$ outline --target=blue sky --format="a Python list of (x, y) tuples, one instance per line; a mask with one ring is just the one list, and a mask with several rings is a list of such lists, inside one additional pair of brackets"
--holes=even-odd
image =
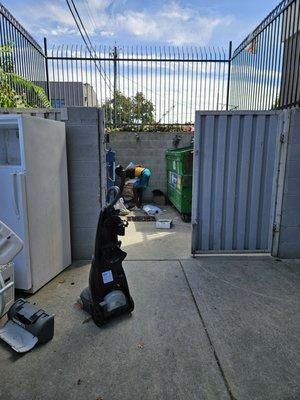
[[(279, 2), (275, 0), (252, 0), (248, 1), (236, 0), (164, 0), (141, 1), (135, 0), (75, 0), (92, 40), (95, 44), (144, 45), (209, 46), (222, 46), (227, 47), (229, 40), (232, 40), (235, 48)], [(34, 37), (40, 44), (45, 35), (48, 39), (49, 47), (53, 44), (81, 44), (81, 39), (64, 0), (4, 0), (3, 3)]]

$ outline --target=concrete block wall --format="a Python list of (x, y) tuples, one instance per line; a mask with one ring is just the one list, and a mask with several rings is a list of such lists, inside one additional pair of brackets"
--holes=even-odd
[(116, 162), (126, 167), (131, 161), (139, 163), (151, 170), (152, 174), (149, 186), (144, 195), (145, 200), (151, 200), (152, 196), (151, 190), (160, 189), (165, 193), (167, 180), (166, 173), (166, 168), (165, 153), (167, 149), (175, 148), (173, 142), (177, 135), (181, 138), (178, 147), (184, 147), (190, 145), (193, 135), (189, 133), (149, 132), (142, 132), (137, 134), (137, 136), (132, 132), (116, 132), (110, 134), (110, 141), (109, 145), (116, 154)]
[(100, 129), (100, 108), (74, 107), (69, 107), (60, 109), (0, 109), (0, 113), (21, 114), (26, 114), (42, 118), (52, 119), (65, 122), (66, 126), (67, 153), (70, 214), (71, 246), (73, 259), (91, 259), (94, 251), (94, 246), (96, 230), (100, 209), (100, 151), (99, 147)]
[(279, 247), (278, 256), (282, 258), (300, 258), (300, 109), (296, 108), (291, 110), (290, 121), (290, 126), (288, 142), (287, 156), (284, 187), (282, 207), (282, 212), (279, 235)]
[(94, 245), (96, 230), (100, 209), (100, 171), (99, 148), (99, 109), (95, 108), (68, 107), (68, 117), (66, 122), (68, 167), (69, 185), (70, 213), (71, 235), (72, 255), (73, 259), (91, 259), (94, 249)]

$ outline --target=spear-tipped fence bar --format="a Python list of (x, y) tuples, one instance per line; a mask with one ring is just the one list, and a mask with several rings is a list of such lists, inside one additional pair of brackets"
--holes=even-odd
[(283, 0), (237, 48), (231, 56), (231, 42), (228, 51), (221, 48), (200, 47), (148, 46), (95, 46), (91, 49), (76, 45), (61, 45), (48, 49), (46, 39), (43, 50), (38, 44), (0, 2), (0, 44), (4, 46), (9, 44), (13, 47), (12, 62), (14, 72), (43, 87), (47, 93), (53, 107), (59, 107), (71, 105), (86, 106), (103, 106), (106, 110), (106, 125), (118, 129), (181, 129), (191, 129), (194, 119), (195, 110), (250, 109), (261, 110), (296, 106), (300, 106), (300, 0)]

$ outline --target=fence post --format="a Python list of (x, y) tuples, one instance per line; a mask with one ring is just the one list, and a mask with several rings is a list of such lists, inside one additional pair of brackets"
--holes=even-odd
[(116, 122), (117, 117), (116, 104), (117, 86), (117, 63), (118, 55), (117, 48), (118, 47), (114, 46), (113, 55), (113, 71), (114, 75), (113, 80), (113, 104), (114, 108), (113, 123), (114, 128), (116, 128)]
[(229, 108), (229, 103), (230, 87), (231, 69), (232, 50), (232, 41), (230, 41), (229, 44), (229, 52), (228, 69), (228, 74), (227, 89), (226, 106), (226, 110), (230, 109)]
[(50, 97), (50, 93), (49, 76), (48, 62), (47, 47), (47, 40), (45, 36), (44, 39), (44, 48), (45, 64), (46, 82), (46, 90), (47, 96), (50, 102), (51, 102)]

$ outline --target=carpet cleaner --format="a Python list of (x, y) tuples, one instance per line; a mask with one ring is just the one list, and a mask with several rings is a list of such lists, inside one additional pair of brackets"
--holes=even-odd
[(93, 320), (97, 326), (100, 326), (112, 318), (125, 313), (130, 314), (134, 308), (134, 303), (130, 294), (126, 277), (122, 264), (127, 254), (121, 248), (121, 241), (118, 240), (118, 236), (124, 236), (128, 222), (121, 219), (119, 215), (119, 210), (116, 210), (114, 206), (120, 199), (125, 180), (125, 175), (121, 180), (121, 188), (114, 186), (109, 189), (107, 195), (107, 203), (101, 210), (99, 217), (96, 235), (94, 254), (92, 261), (89, 277), (89, 286), (82, 291), (80, 298), (82, 308), (91, 315)]

